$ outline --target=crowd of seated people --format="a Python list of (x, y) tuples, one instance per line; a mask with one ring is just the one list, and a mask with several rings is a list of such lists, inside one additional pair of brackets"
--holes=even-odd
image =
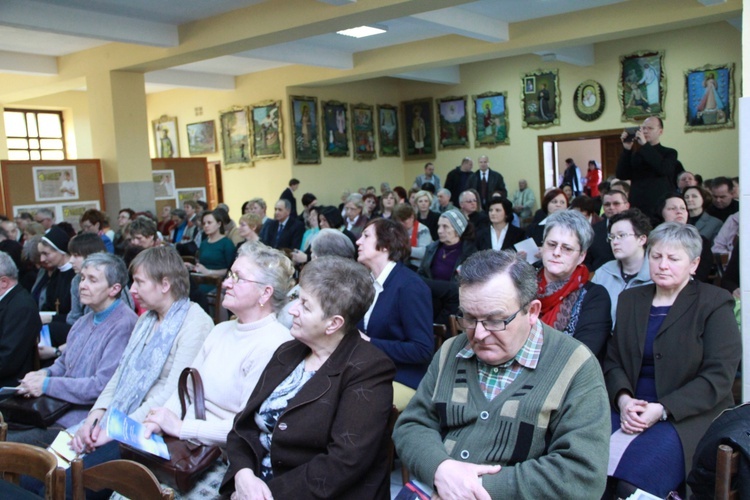
[[(458, 208), (437, 199), (453, 195), (432, 185), (374, 189), (345, 194), (340, 206), (322, 204), (309, 192), (297, 217), (294, 196), (277, 199), (272, 218), (266, 217), (266, 201), (256, 197), (246, 202), (236, 224), (229, 216), (229, 207), (191, 201), (162, 211), (161, 219), (126, 208), (120, 211), (116, 231), (110, 230), (104, 213), (90, 209), (78, 220), (80, 233), (44, 209), (0, 222), (0, 267), (0, 345), (12, 349), (14, 361), (0, 364), (0, 375), (24, 397), (50, 396), (73, 403), (73, 408), (50, 427), (11, 431), (8, 440), (47, 445), (65, 428), (72, 433), (71, 447), (84, 455), (85, 467), (119, 458), (119, 448), (101, 427), (107, 411), (117, 408), (155, 433), (223, 447), (230, 455), (213, 469), (215, 489), (237, 498), (290, 497), (303, 490), (324, 496), (388, 498), (387, 426), (391, 405), (413, 417), (423, 379), (438, 391), (440, 371), (432, 325), (454, 315), (470, 341), (457, 354), (510, 372), (500, 377), (473, 367), (490, 406), (496, 390), (532, 369), (547, 331), (556, 330), (591, 354), (605, 375), (586, 381), (609, 398), (613, 445), (608, 470), (593, 487), (600, 493), (622, 496), (639, 488), (662, 496), (683, 486), (695, 445), (712, 418), (729, 405), (740, 347), (732, 295), (714, 287), (718, 263), (710, 249), (730, 239), (719, 253), (736, 254), (724, 283), (739, 301), (737, 214), (726, 213), (737, 205), (722, 199), (727, 183), (723, 177), (699, 186), (694, 176), (682, 176), (679, 190), (662, 195), (648, 215), (628, 203), (629, 183), (608, 179), (586, 194), (571, 197), (558, 188), (549, 188), (535, 217), (518, 218), (512, 201), (498, 193), (489, 196), (485, 213), (476, 190), (459, 185)], [(477, 308), (471, 293), (481, 282), (461, 276), (465, 263), (477, 274), (490, 254), (509, 252), (505, 262), (536, 261), (535, 279), (515, 284), (530, 293), (516, 312), (502, 299), (497, 309)], [(201, 373), (205, 388), (206, 421), (181, 416), (176, 377), (189, 365)], [(532, 344), (506, 344), (501, 333), (520, 320), (537, 337)], [(5, 319), (11, 299), (14, 308), (29, 307), (40, 313), (23, 324), (24, 336)], [(686, 342), (701, 346), (679, 361), (660, 363), (663, 351)], [(210, 292), (232, 318), (214, 325), (203, 299)], [(204, 290), (191, 282), (190, 271), (221, 280), (221, 289)], [(444, 460), (471, 455), (471, 443), (452, 442)], [(532, 259), (511, 252), (528, 237), (533, 239), (539, 251)], [(437, 406), (438, 429), (464, 418)], [(432, 472), (438, 492), (450, 483), (436, 465)], [(503, 469), (462, 469), (463, 475), (503, 474)], [(459, 400), (475, 390), (459, 371), (466, 388), (452, 394)], [(711, 397), (694, 380), (704, 379), (716, 389)], [(652, 462), (639, 461), (645, 451), (655, 449)], [(491, 354), (495, 348), (514, 355), (500, 359)], [(473, 457), (467, 462), (492, 464), (494, 460)], [(601, 411), (592, 435), (601, 434)], [(502, 407), (506, 417), (521, 410)], [(25, 486), (36, 491), (39, 485), (29, 480)]]

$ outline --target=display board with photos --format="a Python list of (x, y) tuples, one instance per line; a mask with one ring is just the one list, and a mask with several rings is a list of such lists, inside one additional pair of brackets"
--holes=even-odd
[(157, 218), (165, 205), (173, 209), (182, 207), (183, 202), (189, 199), (194, 200), (201, 200), (211, 203), (211, 190), (207, 160), (204, 156), (194, 158), (166, 158), (152, 159), (152, 175), (154, 186), (156, 212)]

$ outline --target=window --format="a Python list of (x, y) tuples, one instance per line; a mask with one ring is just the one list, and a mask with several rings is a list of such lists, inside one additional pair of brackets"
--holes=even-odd
[(63, 125), (62, 112), (56, 111), (43, 111), (12, 109), (5, 109), (4, 116), (9, 160), (66, 160), (66, 154), (63, 133)]

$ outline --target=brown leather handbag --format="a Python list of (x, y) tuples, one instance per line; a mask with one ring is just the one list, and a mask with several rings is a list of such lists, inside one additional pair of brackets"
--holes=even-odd
[(2, 412), (9, 423), (9, 428), (15, 430), (21, 430), (33, 428), (46, 428), (53, 424), (60, 418), (73, 408), (73, 404), (69, 402), (46, 395), (42, 395), (38, 397), (28, 398), (21, 396), (15, 396), (0, 402), (0, 412)]
[[(203, 445), (199, 443), (170, 436), (163, 436), (169, 451), (170, 459), (166, 460), (157, 456), (137, 450), (126, 445), (121, 445), (120, 450), (122, 458), (136, 461), (148, 467), (161, 482), (183, 493), (190, 491), (202, 474), (210, 468), (222, 454), (220, 447), (216, 445)], [(182, 372), (179, 378), (178, 389), (181, 407), (181, 419), (184, 419), (187, 411), (186, 398), (189, 404), (189, 395), (187, 389), (188, 377), (192, 376), (195, 411), (195, 419), (205, 420), (205, 401), (202, 380), (197, 370), (193, 368), (187, 367)]]

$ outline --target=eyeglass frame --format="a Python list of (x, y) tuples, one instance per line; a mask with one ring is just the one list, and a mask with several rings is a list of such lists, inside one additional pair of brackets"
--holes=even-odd
[(629, 236), (640, 236), (635, 233), (622, 233), (614, 234), (610, 233), (611, 234), (608, 234), (606, 240), (610, 243), (614, 241), (621, 240)]
[(560, 251), (563, 255), (570, 256), (576, 253), (582, 252), (581, 248), (576, 249), (566, 246), (562, 243), (556, 243), (553, 248), (552, 241), (548, 243), (546, 239), (542, 244), (548, 250), (554, 252), (559, 246)]
[(253, 280), (242, 278), (235, 272), (230, 269), (224, 277), (223, 281), (229, 280), (234, 285), (236, 285), (243, 281), (253, 283), (260, 285), (266, 286), (268, 284)]
[(467, 331), (475, 331), (478, 324), (481, 323), (484, 329), (493, 334), (494, 334), (506, 331), (508, 324), (512, 322), (523, 309), (527, 307), (531, 303), (527, 303), (519, 308), (517, 311), (504, 320), (493, 320), (503, 325), (502, 329), (490, 328), (485, 323), (490, 320), (486, 319), (482, 320), (475, 319), (475, 324), (472, 326), (467, 326), (462, 323), (466, 319), (463, 315), (464, 313), (459, 309), (456, 314), (455, 317), (460, 326)]

